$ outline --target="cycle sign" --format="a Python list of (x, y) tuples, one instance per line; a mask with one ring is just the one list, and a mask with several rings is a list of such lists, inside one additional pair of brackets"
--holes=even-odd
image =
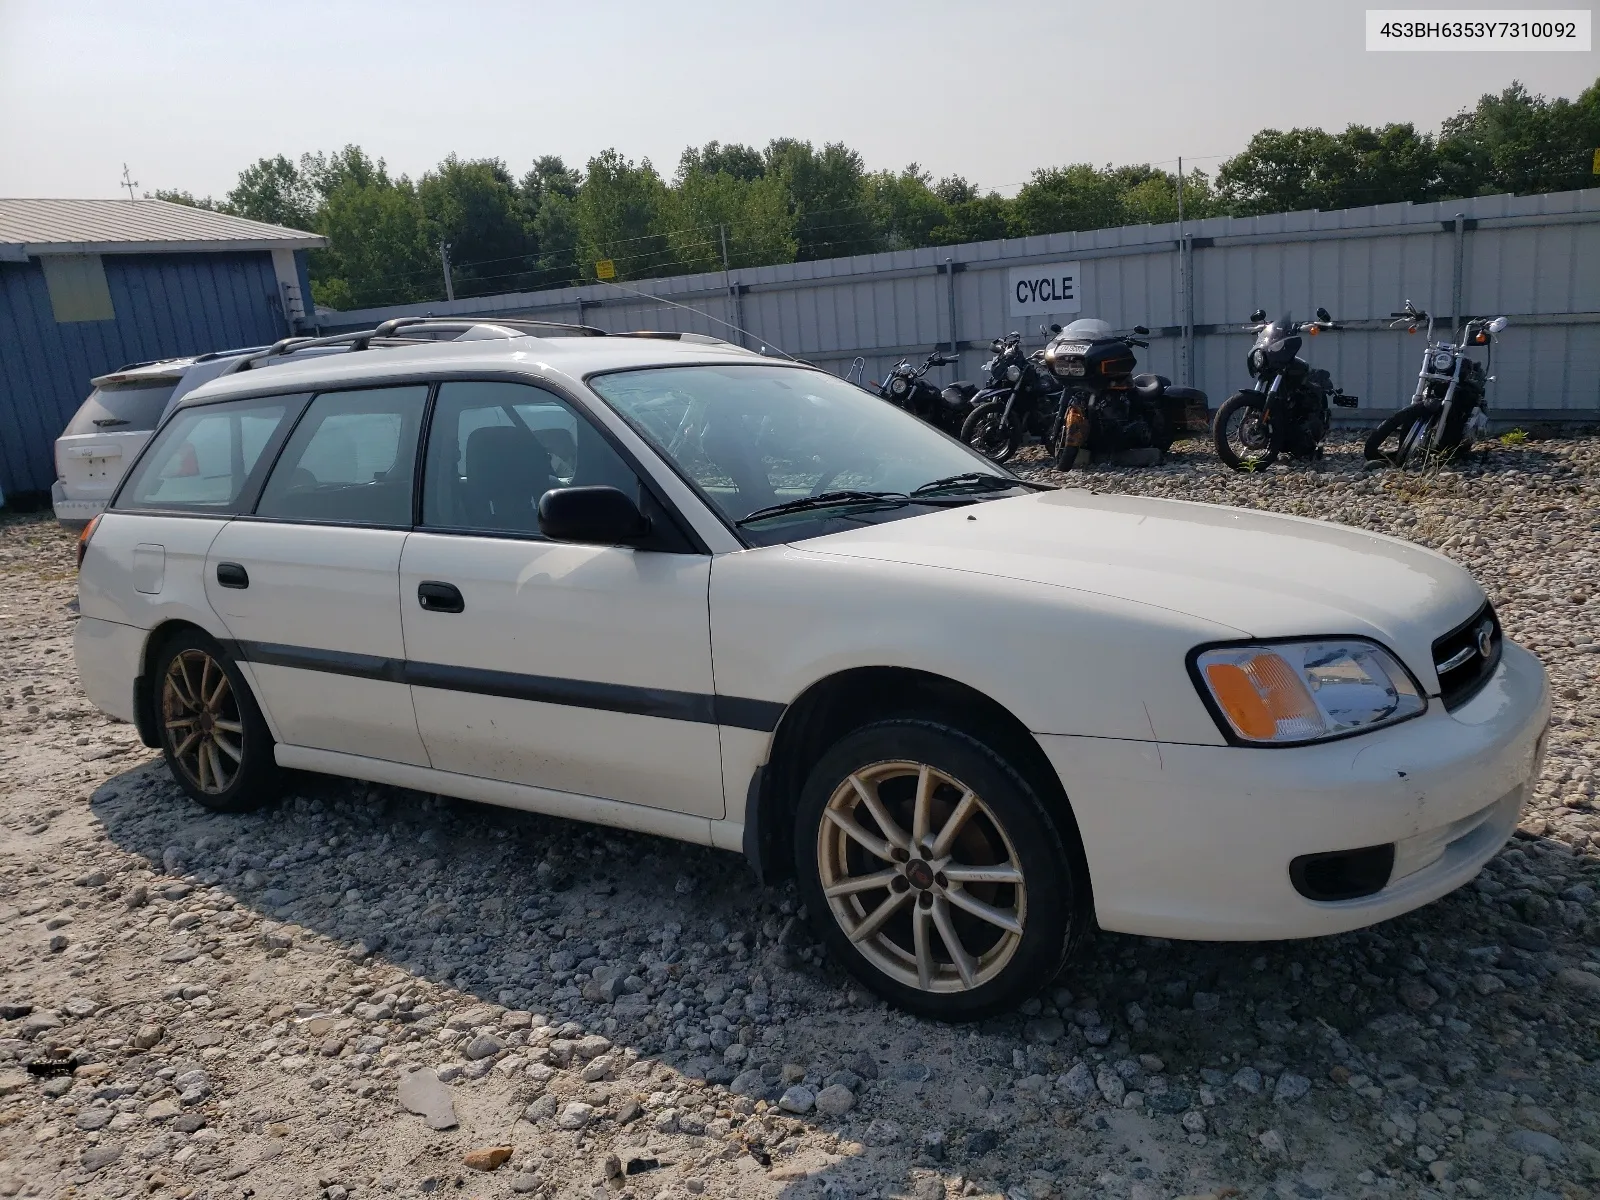
[(1077, 314), (1081, 308), (1079, 262), (1062, 262), (1011, 268), (1009, 280), (1009, 314), (1014, 316)]

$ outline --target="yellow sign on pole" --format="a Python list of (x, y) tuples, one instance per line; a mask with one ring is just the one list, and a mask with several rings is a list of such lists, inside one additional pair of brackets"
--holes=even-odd
[(1596, 148), (1593, 153), (1592, 166), (1592, 173), (1596, 175), (1600, 175), (1600, 148)]
[(601, 280), (611, 280), (615, 278), (616, 271), (613, 260), (605, 259), (596, 262), (595, 267), (596, 277)]

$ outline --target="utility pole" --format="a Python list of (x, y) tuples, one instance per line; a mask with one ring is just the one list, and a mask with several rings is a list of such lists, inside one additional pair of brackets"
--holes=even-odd
[(1192, 337), (1192, 293), (1190, 277), (1191, 262), (1184, 224), (1184, 184), (1183, 161), (1179, 155), (1177, 202), (1181, 321), (1182, 331), (1180, 352), (1182, 369), (1180, 374), (1184, 386), (1193, 386)]
[(727, 245), (725, 224), (718, 224), (719, 236), (724, 273), (724, 279), (726, 298), (726, 314), (729, 319), (728, 323), (737, 331), (739, 345), (744, 346), (743, 319), (743, 306), (737, 291), (731, 281), (730, 266)]
[(721, 246), (721, 253), (725, 278), (725, 286), (731, 286), (731, 281), (729, 273), (729, 260), (726, 235), (726, 228), (724, 224), (719, 224), (719, 234)]
[(131, 180), (131, 176), (128, 165), (129, 164), (123, 163), (122, 186), (128, 190), (130, 201), (135, 199), (135, 195), (134, 190), (138, 185), (137, 181)]
[(450, 248), (448, 243), (442, 240), (438, 243), (442, 264), (447, 301), (453, 302), (455, 300), (449, 253)]

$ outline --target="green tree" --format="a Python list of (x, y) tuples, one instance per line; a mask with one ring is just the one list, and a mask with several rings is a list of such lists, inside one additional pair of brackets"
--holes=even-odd
[(310, 230), (314, 228), (319, 197), (315, 189), (288, 158), (281, 154), (268, 158), (262, 158), (241, 172), (235, 187), (227, 193), (226, 202), (229, 211), (243, 217), (300, 230)]
[(538, 248), (537, 271), (537, 286), (542, 288), (557, 287), (581, 281), (583, 275), (578, 259), (579, 224), (575, 199), (559, 192), (551, 192), (544, 199), (531, 224), (532, 236)]
[(1120, 179), (1115, 168), (1108, 167), (1103, 171), (1086, 162), (1063, 167), (1038, 169), (1020, 190), (1014, 202), (1014, 209), (1019, 235), (1032, 235), (1112, 227), (1121, 223), (1123, 214), (1120, 196), (1125, 189), (1143, 180)]
[(913, 163), (900, 172), (881, 171), (865, 175), (864, 184), (868, 211), (879, 236), (881, 249), (894, 250), (913, 248), (932, 244), (934, 231), (948, 223), (949, 207), (932, 186), (930, 174)]
[(449, 243), (456, 295), (463, 296), (509, 291), (534, 285), (538, 250), (523, 221), (521, 194), (504, 164), (498, 159), (463, 160), (452, 154), (421, 179), (416, 190), (431, 244)]
[(859, 154), (840, 143), (827, 143), (819, 153), (810, 143), (787, 138), (771, 141), (764, 152), (767, 173), (778, 178), (787, 192), (789, 208), (795, 219), (796, 260), (807, 260), (867, 253), (880, 249), (880, 236), (866, 195), (864, 166)]
[(797, 249), (787, 191), (776, 177), (743, 178), (724, 171), (692, 170), (682, 175), (671, 191), (671, 250), (682, 271), (721, 269), (724, 235), (731, 268), (793, 261)]
[(712, 140), (701, 147), (688, 147), (682, 152), (676, 179), (682, 180), (693, 174), (715, 175), (726, 174), (738, 180), (751, 181), (762, 178), (766, 172), (766, 164), (760, 151), (752, 147), (736, 143), (723, 144)]
[(594, 278), (594, 263), (603, 259), (613, 260), (618, 279), (646, 278), (662, 273), (672, 261), (664, 219), (669, 200), (666, 186), (647, 158), (637, 165), (623, 157), (614, 149), (607, 150), (588, 161), (585, 181), (575, 203), (579, 265), (583, 278)]
[(1437, 197), (1442, 189), (1436, 140), (1407, 123), (1373, 128), (1354, 124), (1338, 135), (1318, 129), (1265, 130), (1255, 135), (1244, 151), (1220, 165), (1217, 182), (1218, 194), (1231, 210), (1244, 215), (1316, 208), (1326, 210), (1404, 201), (1421, 202)]
[(1600, 144), (1600, 83), (1599, 79), (1574, 100), (1547, 98), (1531, 93), (1518, 81), (1497, 95), (1485, 94), (1474, 107), (1445, 120), (1439, 142), (1440, 168), (1447, 194), (1464, 196), (1510, 192), (1518, 195), (1593, 187), (1592, 156)]
[[(1128, 224), (1159, 224), (1176, 222), (1178, 215), (1178, 180), (1175, 173), (1159, 171), (1123, 191), (1121, 195), (1122, 219)], [(1209, 177), (1204, 171), (1185, 171), (1183, 183), (1183, 215), (1186, 221), (1218, 214), (1219, 203), (1212, 189)]]
[(330, 239), (330, 249), (312, 256), (313, 295), (317, 302), (336, 307), (366, 307), (442, 297), (444, 289), (442, 271), (435, 247), (429, 243), (424, 216), (413, 184), (405, 177), (391, 181), (381, 161), (369, 172), (343, 173), (323, 201), (318, 218), (318, 230)]

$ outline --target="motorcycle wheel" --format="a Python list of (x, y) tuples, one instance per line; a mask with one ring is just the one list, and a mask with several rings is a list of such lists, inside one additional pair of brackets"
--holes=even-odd
[(1020, 422), (1014, 421), (1007, 424), (1004, 419), (1006, 400), (999, 399), (986, 402), (973, 409), (962, 426), (960, 437), (962, 441), (993, 461), (1002, 463), (1010, 459), (1020, 446), (1022, 431)]
[(1213, 443), (1219, 458), (1232, 469), (1240, 471), (1254, 471), (1269, 465), (1277, 457), (1270, 434), (1263, 422), (1264, 406), (1257, 393), (1240, 392), (1231, 397), (1219, 408), (1213, 423)]
[(1385, 420), (1369, 435), (1364, 445), (1364, 457), (1366, 461), (1380, 463), (1394, 467), (1402, 467), (1425, 447), (1432, 416), (1427, 405), (1419, 404), (1405, 408)]

